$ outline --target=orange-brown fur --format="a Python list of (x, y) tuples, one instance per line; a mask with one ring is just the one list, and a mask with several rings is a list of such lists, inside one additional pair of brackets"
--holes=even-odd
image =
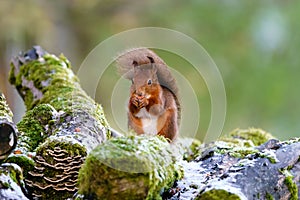
[[(173, 141), (178, 136), (178, 119), (180, 119), (180, 109), (176, 94), (177, 94), (177, 85), (173, 85), (175, 83), (174, 79), (170, 74), (164, 62), (152, 51), (145, 49), (138, 49), (133, 52), (125, 53), (120, 60), (119, 65), (126, 63), (128, 69), (131, 68), (131, 72), (127, 73), (127, 78), (133, 81), (130, 90), (130, 98), (128, 104), (128, 124), (129, 128), (134, 130), (138, 134), (144, 134), (146, 125), (143, 124), (143, 120), (151, 120), (149, 132), (152, 132), (151, 126), (153, 121), (155, 121), (156, 129), (155, 134), (161, 135)], [(162, 75), (162, 72), (166, 72), (163, 82), (168, 82), (172, 83), (172, 87), (171, 89), (163, 85), (160, 84)], [(176, 89), (175, 93), (171, 90), (173, 88)], [(165, 65), (162, 67), (158, 66), (160, 65)], [(123, 65), (120, 69), (124, 69)], [(167, 77), (170, 80), (166, 80)]]

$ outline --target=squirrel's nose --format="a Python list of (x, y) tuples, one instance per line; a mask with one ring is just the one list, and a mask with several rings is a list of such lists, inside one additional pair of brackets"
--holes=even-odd
[(140, 97), (144, 96), (144, 92), (142, 91), (136, 91), (136, 94)]
[(143, 96), (142, 92), (137, 92), (138, 97), (139, 96)]

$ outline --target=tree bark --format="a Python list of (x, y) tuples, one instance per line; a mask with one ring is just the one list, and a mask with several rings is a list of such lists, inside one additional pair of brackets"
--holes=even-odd
[(15, 125), (12, 121), (12, 117), (13, 115), (10, 109), (6, 103), (6, 100), (3, 94), (0, 91), (0, 160), (2, 160), (6, 158), (11, 152), (15, 147), (17, 143), (17, 131)]
[[(4, 200), (15, 199), (27, 199), (22, 191), (26, 191), (22, 174), (20, 167), (14, 164), (5, 163), (0, 165), (0, 199)], [(0, 161), (4, 160), (13, 150), (15, 148), (17, 141), (17, 130), (12, 120), (13, 115), (11, 111), (6, 102), (4, 95), (0, 91)]]
[[(176, 200), (177, 199), (248, 199), (298, 199), (299, 194), (300, 166), (300, 140), (299, 138), (281, 142), (275, 139), (271, 139), (265, 143), (258, 146), (247, 147), (240, 144), (254, 144), (257, 138), (253, 136), (246, 140), (241, 137), (238, 144), (236, 138), (231, 138), (233, 142), (229, 142), (230, 138), (226, 138), (225, 141), (219, 141), (214, 143), (201, 146), (196, 152), (198, 156), (189, 162), (184, 162), (184, 178), (177, 183), (166, 195), (168, 199)], [(242, 131), (244, 136), (253, 134), (253, 129)], [(258, 137), (263, 138), (265, 133), (260, 130), (256, 130)]]

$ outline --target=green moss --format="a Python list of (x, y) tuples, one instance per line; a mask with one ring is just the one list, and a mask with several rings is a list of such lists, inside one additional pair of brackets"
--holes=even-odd
[[(20, 67), (18, 72), (12, 63), (10, 75), (10, 82), (17, 87), (19, 92), (24, 99), (27, 110), (29, 110), (40, 104), (49, 104), (54, 107), (57, 111), (63, 111), (68, 114), (78, 112), (76, 111), (86, 112), (95, 117), (102, 126), (109, 127), (104, 115), (103, 108), (99, 105), (84, 92), (80, 86), (78, 78), (72, 72), (70, 63), (62, 54), (59, 58), (51, 54), (45, 54), (43, 57), (29, 62)], [(30, 84), (30, 89), (26, 86)], [(107, 135), (110, 136), (109, 132)]]
[[(40, 144), (49, 136), (47, 130), (44, 129), (45, 125), (47, 125), (50, 121), (54, 119), (56, 112), (54, 108), (51, 105), (47, 104), (42, 104), (37, 106), (33, 109), (27, 112), (26, 113), (22, 120), (22, 121), (19, 122), (17, 126), (22, 135), (19, 139), (19, 143), (17, 147), (18, 148), (22, 148), (26, 147), (28, 152), (29, 151), (34, 151), (38, 146)], [(25, 153), (27, 152), (22, 152)]]
[(238, 146), (234, 145), (233, 146), (231, 142), (217, 141), (213, 144), (215, 145), (215, 149), (214, 151), (215, 153), (224, 154), (228, 154), (233, 157), (239, 158), (243, 158), (248, 155), (252, 154), (259, 153), (259, 150), (256, 149), (252, 147)]
[(259, 129), (250, 128), (245, 130), (237, 129), (233, 131), (228, 135), (224, 137), (220, 138), (220, 139), (216, 144), (218, 148), (216, 151), (218, 153), (225, 154), (227, 153), (232, 156), (238, 158), (243, 158), (248, 155), (253, 154), (257, 154), (258, 157), (267, 158), (268, 158), (271, 163), (276, 163), (277, 160), (275, 155), (272, 154), (272, 152), (261, 152), (257, 149), (255, 147), (260, 145), (275, 137), (270, 134), (260, 129)]
[(193, 160), (201, 154), (200, 145), (201, 147), (201, 142), (199, 140), (195, 139), (183, 138), (185, 139), (180, 138), (178, 140), (177, 138), (177, 143), (179, 143), (179, 147), (177, 148), (182, 148), (184, 153), (183, 154), (183, 159), (189, 161)]
[(262, 158), (266, 158), (271, 162), (269, 163), (273, 163), (273, 164), (278, 162), (278, 159), (277, 159), (275, 154), (271, 151), (266, 151), (264, 152), (260, 152), (259, 151), (258, 156)]
[(247, 155), (254, 154), (260, 152), (256, 149), (252, 148), (240, 147), (242, 148), (235, 147), (237, 148), (234, 148), (228, 151), (229, 155), (233, 157), (239, 158), (243, 158), (247, 156)]
[(17, 182), (18, 181), (16, 176), (16, 172), (15, 171), (11, 171), (11, 173), (9, 174), (11, 178), (14, 182)]
[(275, 154), (271, 154), (270, 152), (260, 152), (259, 150), (252, 147), (230, 147), (226, 148), (217, 148), (215, 152), (221, 154), (228, 154), (233, 157), (238, 158), (244, 158), (249, 155), (254, 154), (256, 154), (257, 157), (263, 158), (267, 158), (270, 162), (271, 163), (276, 163), (277, 161)]
[(292, 178), (293, 177), (286, 177), (284, 182), (287, 186), (291, 194), (290, 200), (298, 200), (298, 189), (296, 183), (295, 184)]
[[(85, 137), (85, 131), (78, 133), (76, 128), (72, 125), (77, 122), (74, 116), (81, 116), (92, 119), (95, 130), (104, 130), (109, 127), (104, 115), (102, 107), (98, 104), (84, 92), (80, 86), (78, 78), (72, 73), (70, 62), (62, 55), (59, 57), (47, 53), (35, 60), (29, 60), (20, 66), (16, 66), (12, 63), (10, 75), (10, 81), (18, 90), (25, 102), (27, 112), (25, 116), (18, 126), (21, 131), (21, 135), (19, 143), (17, 147), (22, 152), (24, 156), (29, 152), (35, 152), (36, 156), (33, 158), (36, 162), (35, 170), (43, 169), (40, 167), (36, 168), (39, 164), (43, 163), (46, 167), (44, 175), (52, 179), (58, 174), (61, 175), (62, 171), (58, 172), (48, 169), (48, 165), (55, 163), (54, 157), (47, 154), (47, 150), (59, 147), (65, 152), (69, 153), (70, 159), (74, 165), (75, 174), (87, 154), (86, 148), (91, 149), (96, 142), (94, 141), (89, 142)], [(42, 195), (48, 195), (49, 199), (53, 195), (58, 195), (58, 191), (40, 189), (33, 184), (31, 189)], [(105, 141), (106, 137), (93, 133), (88, 136), (94, 134), (97, 140)], [(26, 159), (23, 160), (16, 156), (14, 162), (23, 163)], [(73, 191), (77, 187), (72, 185), (68, 188)], [(38, 163), (38, 158), (42, 158), (46, 160)], [(107, 139), (111, 136), (107, 130)], [(70, 191), (67, 196), (73, 195)], [(64, 181), (62, 181), (61, 186), (63, 188)], [(84, 143), (89, 147), (83, 147)], [(65, 127), (68, 131), (63, 131)], [(77, 155), (75, 159), (72, 155)], [(74, 121), (67, 121), (70, 119)]]
[(285, 175), (285, 179), (284, 182), (286, 186), (287, 186), (290, 193), (291, 194), (290, 199), (291, 200), (298, 200), (298, 189), (297, 185), (293, 180), (293, 175), (286, 169), (284, 169), (280, 172)]
[(274, 200), (273, 196), (267, 192), (265, 198), (268, 200)]
[(3, 119), (8, 120), (6, 121), (12, 122), (13, 113), (11, 111), (6, 102), (6, 99), (4, 95), (0, 92), (0, 120)]
[(237, 195), (229, 192), (225, 190), (219, 189), (213, 189), (204, 193), (197, 197), (196, 196), (196, 200), (218, 200), (222, 199), (231, 200), (240, 200), (240, 197)]
[(219, 140), (224, 141), (230, 143), (231, 143), (236, 146), (242, 146), (249, 147), (258, 146), (266, 142), (271, 139), (274, 139), (274, 137), (269, 133), (261, 129), (251, 128), (247, 129), (236, 129), (224, 137), (223, 137)]
[(23, 176), (26, 178), (28, 176), (28, 172), (32, 170), (33, 169), (35, 164), (33, 160), (26, 155), (22, 154), (21, 155), (15, 154), (17, 155), (11, 154), (6, 160), (7, 163), (14, 163), (21, 167), (23, 171)]
[(9, 163), (5, 163), (0, 166), (0, 175), (3, 176), (7, 176), (4, 178), (5, 177), (1, 177), (0, 182), (0, 187), (1, 189), (1, 185), (5, 187), (5, 189), (11, 188), (9, 189), (14, 190), (17, 188), (12, 188), (18, 186), (24, 188), (23, 176), (21, 168), (18, 165)]
[(18, 182), (23, 179), (23, 175), (22, 172), (16, 169), (12, 168), (9, 172), (9, 175), (12, 180), (16, 183), (20, 183)]
[(196, 153), (198, 150), (201, 144), (202, 144), (201, 141), (197, 140), (198, 139), (193, 139), (192, 144), (190, 146), (191, 151), (194, 153)]
[(1, 189), (7, 189), (11, 188), (11, 186), (9, 182), (0, 182), (1, 187), (2, 185)]
[(127, 137), (114, 138), (96, 147), (89, 155), (79, 173), (79, 193), (88, 196), (92, 196), (96, 199), (161, 199), (160, 193), (163, 188), (169, 188), (176, 179), (182, 178), (182, 170), (175, 162), (175, 157), (173, 157), (170, 148), (169, 150), (170, 145), (166, 139), (159, 136), (150, 138), (142, 136), (131, 136)]
[[(85, 112), (94, 117), (99, 122), (99, 126), (109, 127), (108, 122), (106, 121), (102, 107), (98, 104), (84, 92), (80, 86), (79, 81), (72, 71), (70, 62), (62, 55), (59, 58), (51, 54), (45, 54), (43, 57), (36, 60), (33, 60), (19, 67), (20, 69), (16, 71), (16, 68), (12, 63), (10, 75), (10, 82), (17, 87), (19, 92), (24, 99), (27, 110), (29, 110), (40, 104), (49, 104), (57, 111), (63, 111), (68, 115), (80, 112)], [(40, 131), (42, 130), (38, 130), (39, 126), (36, 126), (34, 132)], [(107, 138), (109, 138), (111, 134), (107, 130)]]
[[(14, 149), (17, 143), (17, 140), (18, 132), (12, 120), (13, 114), (8, 106), (6, 102), (5, 96), (0, 92), (0, 131), (1, 136), (0, 147), (1, 145), (0, 152), (1, 155), (0, 158), (1, 161), (5, 159)], [(13, 143), (12, 145), (10, 144), (9, 146), (10, 139), (11, 141), (10, 135), (11, 137), (13, 133)]]
[(31, 110), (26, 112), (26, 113), (22, 120), (17, 125), (20, 132), (20, 135), (18, 139), (18, 143), (16, 149), (20, 151), (21, 154), (13, 154), (9, 156), (6, 162), (15, 163), (19, 165), (23, 169), (25, 178), (27, 176), (29, 171), (33, 170), (34, 164), (34, 160), (27, 156), (35, 151), (38, 146), (44, 142), (47, 137), (49, 137), (49, 132), (43, 128), (48, 126), (48, 130), (51, 127), (48, 125), (49, 121), (53, 120), (56, 114), (55, 109), (51, 105), (47, 104), (42, 104), (35, 107)]

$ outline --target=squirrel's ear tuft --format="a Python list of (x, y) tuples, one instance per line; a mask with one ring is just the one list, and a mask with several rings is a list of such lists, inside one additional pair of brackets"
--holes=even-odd
[(151, 61), (149, 62), (154, 63), (154, 61), (153, 57), (149, 56), (146, 57)]
[(138, 66), (138, 62), (134, 60), (132, 63), (134, 67)]
[[(125, 78), (131, 80), (134, 75), (134, 68), (140, 64), (146, 64), (150, 62), (152, 64), (154, 63), (160, 65), (166, 65), (162, 59), (157, 56), (154, 52), (146, 48), (142, 47), (138, 48), (130, 49), (120, 54), (116, 57), (116, 62), (118, 73)], [(161, 70), (157, 69), (158, 73)]]

